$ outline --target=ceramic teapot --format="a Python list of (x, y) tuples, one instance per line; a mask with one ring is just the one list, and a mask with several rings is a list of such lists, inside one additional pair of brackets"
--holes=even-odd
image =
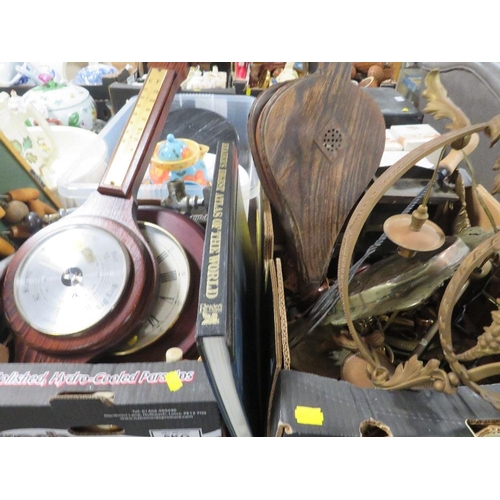
[(157, 143), (151, 161), (149, 172), (152, 182), (158, 184), (172, 180), (183, 180), (186, 186), (186, 191), (190, 194), (200, 195), (202, 191), (203, 187), (210, 185), (205, 164), (203, 160), (209, 149), (206, 145), (200, 144), (192, 140), (183, 138), (178, 139), (172, 134), (168, 134), (166, 139)]
[(53, 79), (44, 84), (36, 86), (25, 93), (23, 97), (24, 103), (29, 103), (36, 107), (41, 114), (46, 118), (49, 123), (60, 125), (73, 126), (90, 130), (93, 129), (97, 121), (97, 111), (95, 102), (88, 90), (81, 86), (63, 82), (57, 83)]

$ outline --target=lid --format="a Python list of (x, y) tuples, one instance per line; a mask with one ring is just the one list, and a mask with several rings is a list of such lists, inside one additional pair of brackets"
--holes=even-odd
[(74, 107), (87, 99), (89, 95), (88, 90), (81, 86), (65, 83), (57, 83), (52, 80), (45, 84), (34, 87), (25, 93), (26, 98), (39, 100), (43, 101), (49, 110), (57, 110)]
[(184, 141), (176, 139), (173, 134), (168, 134), (166, 140), (161, 145), (158, 151), (158, 158), (163, 161), (176, 161), (187, 158), (193, 154), (190, 149)]

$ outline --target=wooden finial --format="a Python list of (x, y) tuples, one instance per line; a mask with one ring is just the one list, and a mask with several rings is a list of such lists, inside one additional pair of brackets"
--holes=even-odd
[(183, 357), (183, 350), (177, 347), (172, 347), (174, 348), (169, 348), (166, 352), (166, 362), (169, 363), (173, 362), (182, 361)]

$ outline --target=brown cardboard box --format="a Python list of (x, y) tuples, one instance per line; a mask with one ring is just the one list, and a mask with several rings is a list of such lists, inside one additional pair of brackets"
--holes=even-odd
[[(269, 401), (267, 436), (360, 437), (466, 437), (494, 435), (498, 426), (499, 412), (494, 406), (468, 387), (460, 386), (455, 394), (449, 395), (428, 389), (386, 390), (375, 388), (360, 388), (344, 381), (295, 370), (291, 368), (285, 293), (280, 259), (273, 255), (274, 238), (271, 209), (267, 204), (267, 217), (264, 209), (265, 270), (266, 278), (273, 303), (273, 325), (275, 344), (272, 359), (274, 368)], [(472, 224), (491, 231), (490, 221), (476, 195), (469, 189), (467, 193), (467, 204)], [(478, 186), (478, 192), (496, 222), (500, 220), (500, 203), (482, 186)], [(500, 383), (486, 386), (489, 392), (500, 393)]]

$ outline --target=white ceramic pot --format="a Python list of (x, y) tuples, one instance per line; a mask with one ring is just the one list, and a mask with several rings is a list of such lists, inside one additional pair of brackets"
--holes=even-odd
[(29, 103), (36, 107), (41, 114), (46, 118), (48, 122), (53, 124), (77, 127), (89, 130), (93, 128), (97, 120), (97, 111), (95, 102), (86, 88), (69, 83), (58, 83), (51, 81), (46, 84), (37, 86), (31, 89), (24, 94), (23, 99), (25, 103)]

